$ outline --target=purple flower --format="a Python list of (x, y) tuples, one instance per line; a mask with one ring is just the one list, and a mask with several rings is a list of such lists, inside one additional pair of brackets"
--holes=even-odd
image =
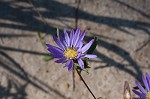
[(136, 84), (140, 91), (140, 92), (133, 89), (133, 92), (140, 97), (136, 98), (133, 99), (150, 99), (150, 77), (147, 72), (145, 78), (144, 75), (142, 77), (143, 83), (145, 87), (144, 89), (143, 86), (137, 81), (135, 81)]
[(96, 55), (86, 54), (86, 51), (90, 48), (94, 41), (94, 39), (93, 39), (88, 43), (85, 45), (84, 46), (83, 39), (85, 35), (85, 31), (83, 32), (81, 32), (79, 28), (75, 31), (72, 29), (70, 33), (70, 36), (67, 32), (65, 28), (64, 31), (64, 36), (60, 34), (59, 34), (58, 38), (55, 36), (53, 36), (54, 41), (55, 41), (58, 46), (58, 47), (53, 46), (49, 44), (46, 44), (48, 50), (54, 58), (58, 58), (59, 59), (54, 62), (61, 63), (66, 63), (64, 67), (68, 67), (68, 69), (70, 72), (73, 68), (74, 64), (74, 62), (77, 62), (81, 68), (82, 69), (84, 69), (84, 63), (82, 59), (80, 58), (94, 58), (98, 57)]

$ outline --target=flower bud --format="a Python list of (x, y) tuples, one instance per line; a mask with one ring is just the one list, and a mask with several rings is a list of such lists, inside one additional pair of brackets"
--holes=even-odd
[(124, 91), (123, 95), (124, 99), (131, 99), (131, 95), (129, 83), (126, 81), (125, 82), (124, 87)]

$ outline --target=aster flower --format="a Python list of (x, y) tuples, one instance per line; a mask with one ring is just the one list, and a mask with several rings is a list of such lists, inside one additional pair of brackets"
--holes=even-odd
[(133, 92), (140, 97), (136, 98), (133, 99), (150, 99), (150, 77), (147, 72), (145, 78), (144, 75), (142, 77), (143, 83), (145, 87), (145, 88), (137, 81), (135, 81), (136, 84), (140, 91), (140, 92), (133, 89)]
[(46, 44), (48, 50), (51, 54), (52, 57), (57, 58), (59, 59), (54, 62), (59, 63), (66, 63), (64, 67), (68, 67), (68, 70), (71, 71), (73, 69), (74, 65), (74, 63), (78, 63), (82, 70), (83, 68), (84, 70), (84, 65), (85, 65), (82, 59), (83, 58), (96, 58), (96, 55), (86, 54), (86, 51), (90, 48), (94, 41), (94, 39), (93, 39), (88, 43), (85, 45), (84, 46), (83, 39), (85, 35), (85, 30), (83, 33), (78, 27), (78, 30), (77, 28), (75, 32), (73, 29), (72, 29), (70, 33), (70, 36), (67, 32), (65, 28), (64, 31), (64, 35), (59, 34), (58, 37), (54, 36), (53, 37), (54, 40), (58, 46), (58, 47), (50, 45), (51, 44)]

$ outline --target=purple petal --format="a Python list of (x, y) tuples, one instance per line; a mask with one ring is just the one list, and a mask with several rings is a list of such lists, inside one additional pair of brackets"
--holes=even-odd
[(146, 73), (146, 77), (149, 89), (150, 92), (150, 75), (149, 77), (148, 73)]
[(59, 40), (58, 39), (56, 36), (53, 36), (53, 38), (56, 43), (61, 49), (65, 49), (65, 48), (62, 42)]
[(55, 53), (56, 54), (51, 53), (50, 55), (54, 58), (62, 58), (63, 56), (63, 54), (59, 54)]
[(72, 47), (74, 39), (74, 30), (72, 28), (70, 35), (70, 47)]
[(82, 53), (78, 53), (77, 57), (75, 58), (77, 59), (84, 56), (86, 55)]
[(86, 32), (84, 30), (83, 33), (80, 34), (80, 38), (78, 39), (83, 40), (84, 37)]
[(83, 46), (81, 50), (83, 54), (85, 52), (90, 48), (94, 41), (94, 39), (91, 40), (91, 41), (84, 46)]
[(73, 68), (73, 60), (70, 60), (70, 62), (68, 66), (68, 71), (71, 71)]
[[(83, 39), (85, 35), (85, 30), (82, 34), (81, 32), (78, 40), (78, 41), (76, 45), (76, 47), (80, 47), (79, 46), (81, 43), (81, 41), (83, 45)], [(82, 44), (81, 48), (83, 46)]]
[(78, 41), (80, 42), (76, 45), (76, 49), (79, 51), (81, 51), (82, 45), (83, 47), (83, 42), (82, 41)]
[(70, 39), (66, 30), (65, 28), (64, 31), (65, 40), (68, 46), (70, 45)]
[(146, 99), (146, 96), (143, 94), (141, 94), (141, 98), (144, 99)]
[(132, 91), (137, 95), (140, 96), (142, 96), (142, 93), (139, 92), (133, 89)]
[(68, 67), (70, 63), (70, 59), (69, 62), (68, 60), (64, 67)]
[(77, 59), (78, 62), (82, 70), (83, 68), (84, 70), (84, 64), (82, 60), (81, 59), (80, 57), (79, 59)]
[[(142, 97), (142, 99), (146, 99), (145, 94), (141, 93), (133, 89), (132, 91), (134, 92), (135, 94), (138, 95), (139, 97)], [(139, 98), (139, 99), (141, 99), (141, 98)], [(135, 99), (136, 99), (136, 98)], [(138, 98), (137, 98), (138, 99)]]
[(66, 57), (65, 59), (64, 57), (60, 59), (55, 61), (57, 63), (64, 63), (66, 61)]
[(59, 54), (63, 55), (63, 50), (57, 47), (53, 46), (49, 44), (46, 44), (48, 51), (49, 51), (53, 54)]
[(142, 93), (146, 94), (147, 92), (145, 90), (138, 81), (135, 81), (136, 84), (141, 91)]
[(60, 40), (65, 47), (68, 48), (68, 46), (66, 42), (64, 37), (61, 35), (59, 36)]
[(142, 75), (142, 79), (145, 86), (147, 90), (148, 91), (149, 91), (149, 87), (146, 79), (144, 76), (145, 75)]
[(78, 56), (77, 54), (76, 59), (80, 58), (82, 55), (82, 53), (78, 53)]
[(74, 44), (73, 44), (75, 48), (77, 43), (78, 42), (80, 33), (80, 29), (78, 27), (77, 30), (76, 30), (74, 38), (75, 38), (74, 40)]
[(83, 57), (90, 58), (96, 58), (98, 56), (94, 55), (91, 55), (87, 54)]

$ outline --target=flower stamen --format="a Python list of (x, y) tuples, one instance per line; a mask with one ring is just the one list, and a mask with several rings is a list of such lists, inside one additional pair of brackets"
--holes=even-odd
[(150, 99), (150, 93), (149, 91), (146, 95), (146, 99)]
[(78, 51), (72, 48), (68, 49), (64, 52), (65, 57), (69, 59), (75, 59), (78, 53)]

